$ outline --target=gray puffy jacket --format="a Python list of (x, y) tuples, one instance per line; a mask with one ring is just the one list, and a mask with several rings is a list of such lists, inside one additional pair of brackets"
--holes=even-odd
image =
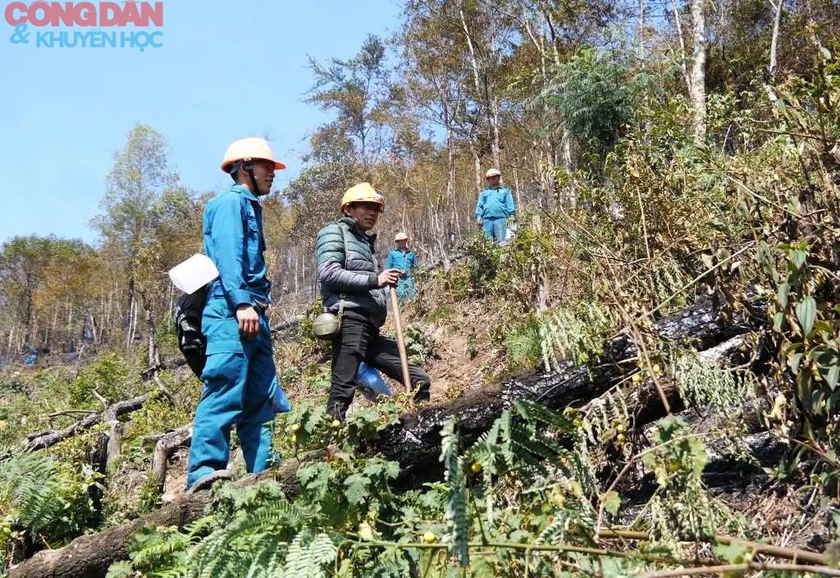
[[(367, 321), (380, 328), (387, 318), (387, 302), (384, 290), (378, 287), (378, 268), (373, 254), (376, 235), (366, 235), (358, 230), (353, 220), (347, 217), (343, 217), (336, 221), (328, 224), (317, 233), (316, 250), (318, 269), (318, 277), (324, 310), (337, 314), (342, 296), (345, 300), (344, 316)], [(345, 255), (345, 233), (349, 254)]]

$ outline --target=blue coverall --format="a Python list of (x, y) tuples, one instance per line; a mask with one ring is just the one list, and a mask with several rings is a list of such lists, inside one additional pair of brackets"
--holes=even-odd
[[(231, 426), (235, 423), (249, 474), (266, 470), (272, 457), (272, 431), (270, 424), (277, 413), (291, 411), (291, 406), (277, 379), (272, 353), (270, 329), (265, 312), (271, 287), (264, 258), (265, 244), (263, 234), (262, 209), (256, 197), (245, 187), (235, 185), (208, 202), (204, 215), (204, 252), (216, 265), (221, 276), (208, 286), (208, 298), (202, 315), (202, 330), (207, 340), (207, 361), (201, 377), (205, 385), (196, 412), (188, 467), (187, 488), (206, 475), (226, 468), (229, 458)], [(239, 304), (254, 305), (260, 317), (258, 335), (249, 340), (241, 336), (235, 312)]]
[(38, 356), (38, 352), (29, 344), (24, 344), (25, 354), (28, 354), (25, 360), (25, 365), (30, 366), (35, 364), (37, 360)]
[(410, 250), (402, 251), (399, 249), (394, 249), (389, 252), (386, 264), (386, 269), (392, 268), (402, 270), (406, 273), (400, 275), (396, 289), (399, 300), (410, 299), (416, 296), (416, 290), (411, 277), (411, 272), (417, 264), (417, 254)]
[(515, 216), (515, 205), (511, 191), (508, 187), (499, 186), (495, 188), (485, 188), (480, 195), (475, 210), (475, 218), (480, 219), (486, 237), (492, 240), (497, 244), (505, 243), (507, 228), (507, 219)]

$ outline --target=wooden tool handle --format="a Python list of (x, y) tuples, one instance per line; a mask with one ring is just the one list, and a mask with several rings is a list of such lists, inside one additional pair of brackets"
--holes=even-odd
[(407, 391), (411, 390), (410, 378), (409, 374), (407, 357), (403, 334), (402, 325), (397, 297), (395, 287), (390, 287), (389, 290), (396, 328), (398, 348), (399, 350), (403, 376), (403, 381)]

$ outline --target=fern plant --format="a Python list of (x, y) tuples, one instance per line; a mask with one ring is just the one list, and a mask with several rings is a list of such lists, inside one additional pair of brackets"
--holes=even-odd
[(187, 572), (185, 561), (188, 548), (197, 541), (196, 537), (199, 532), (210, 525), (214, 518), (209, 517), (203, 519), (187, 528), (184, 533), (170, 527), (156, 528), (147, 527), (141, 529), (133, 536), (128, 548), (129, 560), (116, 562), (109, 568), (106, 578), (134, 578), (139, 575), (148, 578), (182, 578)]
[(680, 350), (674, 354), (670, 369), (681, 398), (689, 406), (703, 409), (712, 408), (723, 413), (728, 417), (735, 418), (743, 414), (743, 408), (750, 398), (755, 384), (755, 379), (752, 373), (737, 373), (725, 369), (715, 362), (703, 362), (696, 353)]
[(581, 421), (582, 429), (586, 433), (588, 442), (594, 445), (607, 441), (615, 437), (623, 441), (624, 432), (628, 429), (632, 418), (625, 398), (626, 394), (620, 387), (616, 386), (590, 402), (588, 410)]
[(0, 461), (0, 551), (4, 565), (17, 561), (25, 543), (31, 541), (37, 546), (49, 545), (53, 547), (62, 545), (79, 535), (94, 521), (96, 514), (91, 491), (96, 487), (101, 488), (99, 481), (100, 476), (85, 464), (77, 471), (70, 466), (56, 461), (42, 454), (29, 453), (14, 456)]
[(651, 534), (658, 539), (668, 542), (679, 540), (699, 540), (712, 538), (719, 527), (729, 527), (739, 534), (745, 526), (745, 521), (723, 504), (716, 501), (706, 491), (702, 481), (703, 470), (708, 460), (704, 445), (699, 437), (691, 435), (684, 420), (680, 417), (668, 416), (659, 422), (653, 434), (653, 438), (657, 445), (641, 459), (654, 473), (660, 490), (650, 501), (651, 517)]
[(547, 370), (560, 370), (561, 360), (571, 361), (579, 365), (583, 365), (599, 357), (603, 352), (603, 343), (612, 325), (609, 315), (596, 303), (581, 303), (576, 309), (558, 308), (544, 314), (539, 327), (544, 362)]
[[(470, 448), (463, 452), (456, 417), (450, 417), (442, 427), (440, 460), (445, 472), (443, 481), (427, 484), (425, 489), (396, 493), (390, 487), (399, 472), (398, 465), (378, 457), (359, 456), (343, 430), (336, 439), (344, 440), (330, 460), (308, 463), (298, 471), (300, 490), (291, 501), (277, 482), (268, 480), (244, 489), (227, 483), (214, 489), (214, 514), (183, 532), (167, 529), (150, 530), (136, 539), (129, 561), (112, 565), (110, 578), (162, 578), (311, 576), (446, 577), (459, 575), (512, 577), (524, 575), (564, 575), (570, 559), (580, 568), (611, 568), (632, 573), (645, 567), (644, 557), (623, 561), (566, 552), (568, 545), (591, 547), (603, 512), (615, 517), (621, 505), (617, 495), (602, 495), (593, 465), (594, 445), (582, 422), (530, 401), (516, 400)], [(652, 512), (651, 533), (658, 540), (707, 536), (720, 526), (736, 527), (742, 522), (707, 495), (700, 478), (705, 461), (704, 446), (688, 434), (683, 422), (669, 418), (661, 423), (653, 439), (658, 445), (645, 453), (643, 463), (654, 473), (661, 487), (647, 509)], [(584, 418), (594, 420), (596, 411), (611, 415), (611, 420), (626, 417), (627, 407), (617, 389)]]
[(455, 417), (450, 417), (446, 422), (441, 432), (442, 444), (441, 460), (445, 466), (445, 480), (448, 485), (448, 493), (446, 503), (445, 514), (451, 537), (452, 550), (461, 566), (469, 566), (469, 549), (468, 545), (470, 525), (463, 467), (463, 462), (459, 450), (459, 437), (455, 429)]
[(534, 365), (543, 359), (542, 343), (542, 339), (540, 331), (540, 324), (535, 315), (531, 315), (522, 323), (515, 325), (505, 336), (505, 343), (513, 361)]

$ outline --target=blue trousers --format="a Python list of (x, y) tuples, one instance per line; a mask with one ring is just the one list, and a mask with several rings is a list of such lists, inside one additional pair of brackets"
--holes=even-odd
[(407, 299), (413, 299), (416, 295), (416, 289), (410, 276), (405, 278), (399, 277), (396, 289), (399, 302), (401, 302)]
[(507, 224), (507, 218), (484, 218), (482, 221), (482, 226), (486, 237), (491, 240), (497, 245), (505, 242), (506, 238)]
[(272, 460), (272, 421), (277, 413), (290, 411), (291, 407), (276, 377), (268, 321), (264, 314), (260, 313), (260, 331), (252, 340), (241, 339), (235, 314), (222, 296), (208, 299), (202, 318), (202, 330), (207, 338), (207, 360), (202, 376), (204, 387), (196, 412), (188, 466), (187, 489), (204, 476), (216, 470), (225, 469), (229, 460), (231, 428), (235, 423), (249, 474), (266, 470)]

